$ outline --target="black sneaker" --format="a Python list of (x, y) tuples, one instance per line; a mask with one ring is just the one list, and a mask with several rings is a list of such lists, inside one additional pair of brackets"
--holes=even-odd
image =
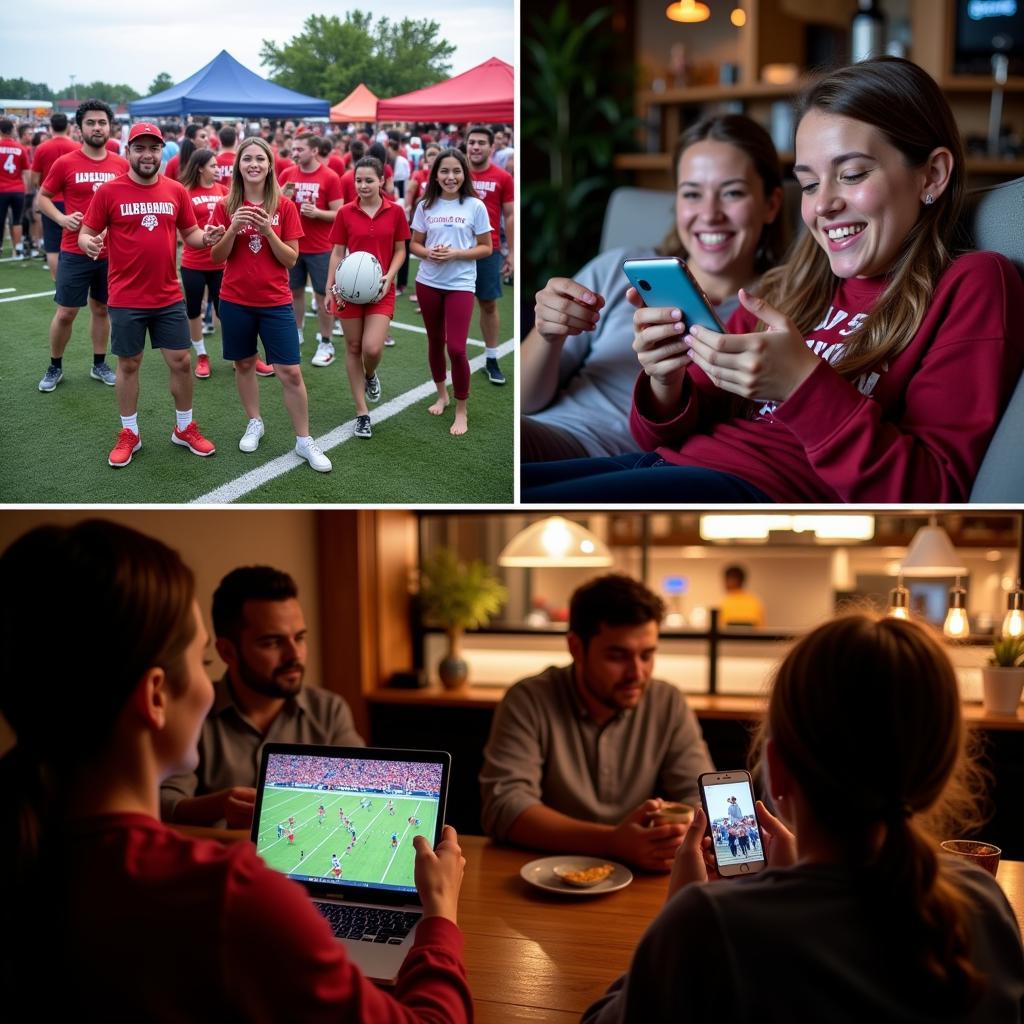
[(376, 403), (381, 399), (381, 383), (376, 372), (369, 377), (365, 377), (364, 388), (364, 392), (368, 401)]
[(371, 421), (369, 415), (357, 415), (354, 430), (354, 435), (361, 438), (368, 438), (372, 437)]
[(489, 381), (495, 385), (505, 385), (506, 379), (500, 369), (497, 359), (489, 358), (486, 361), (486, 371)]

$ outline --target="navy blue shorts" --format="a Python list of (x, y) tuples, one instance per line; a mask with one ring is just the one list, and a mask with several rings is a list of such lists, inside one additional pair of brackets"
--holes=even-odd
[(61, 250), (59, 254), (56, 280), (55, 303), (62, 307), (78, 308), (86, 306), (90, 296), (97, 302), (106, 304), (108, 300), (108, 260), (94, 260), (84, 254), (72, 254)]
[[(43, 234), (43, 242), (45, 251), (49, 254), (56, 254), (60, 251), (63, 230), (58, 223), (44, 214), (41, 214)], [(62, 213), (66, 212), (64, 201), (54, 201), (54, 206)]]
[(476, 261), (476, 268), (477, 272), (475, 294), (478, 299), (489, 300), (496, 300), (501, 298), (503, 293), (502, 288), (501, 271), (504, 258), (499, 250), (494, 250), (491, 255)]
[(269, 307), (252, 307), (234, 303), (221, 298), (219, 313), (221, 321), (224, 359), (233, 361), (250, 358), (258, 354), (257, 337), (263, 342), (266, 361), (271, 364), (296, 365), (301, 362), (298, 338), (292, 304)]
[(289, 269), (289, 287), (293, 292), (304, 288), (308, 277), (311, 283), (315, 295), (325, 295), (327, 273), (330, 259), (330, 251), (322, 253), (308, 254), (300, 254), (294, 266)]
[(111, 322), (111, 351), (114, 355), (130, 357), (140, 355), (144, 350), (147, 331), (154, 349), (191, 350), (191, 338), (184, 303), (180, 300), (172, 305), (158, 308), (123, 308), (109, 307), (109, 314)]

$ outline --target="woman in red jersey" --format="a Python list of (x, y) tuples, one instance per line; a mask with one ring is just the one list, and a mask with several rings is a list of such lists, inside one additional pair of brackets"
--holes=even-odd
[[(0, 646), (0, 712), (17, 734), (17, 745), (0, 760), (0, 898), (7, 914), (18, 914), (20, 941), (3, 943), (0, 967), (8, 994), (16, 977), (27, 993), (50, 981), (47, 1000), (58, 1016), (80, 1015), (82, 1006), (97, 1008), (96, 1016), (138, 1020), (359, 1021), (368, 1024), (409, 1024), (424, 1021), (466, 1024), (473, 1015), (462, 959), (463, 938), (456, 922), (464, 862), (454, 830), (447, 828), (434, 851), (426, 837), (415, 836), (415, 876), (424, 914), (393, 992), (381, 991), (355, 967), (302, 886), (266, 866), (249, 842), (223, 843), (184, 835), (159, 821), (159, 785), (169, 774), (196, 769), (198, 737), (215, 695), (208, 673), (209, 639), (195, 597), (194, 575), (168, 546), (127, 527), (93, 518), (70, 526), (42, 526), (16, 540), (0, 557), (0, 614), (6, 642)], [(52, 642), (53, 579), (77, 610), (59, 645)], [(94, 640), (113, 620), (119, 624), (118, 644), (98, 646)], [(61, 959), (61, 984), (52, 986), (52, 958), (38, 955), (44, 947)], [(175, 981), (167, 985), (167, 966), (174, 963)]]
[(284, 400), (296, 433), (295, 453), (318, 472), (328, 472), (333, 467), (309, 433), (307, 393), (301, 371), (299, 351), (287, 271), (298, 259), (298, 241), (303, 232), (295, 204), (283, 201), (273, 169), (273, 155), (267, 142), (256, 137), (245, 140), (237, 150), (229, 194), (215, 209), (214, 223), (226, 227), (225, 235), (210, 250), (214, 263), (226, 261), (220, 303), (224, 357), (236, 362), (236, 385), (249, 422), (238, 446), (242, 452), (255, 452), (264, 433), (256, 375), (257, 338), (263, 341), (268, 363), (273, 365), (283, 388)]
[[(395, 306), (394, 280), (405, 259), (405, 241), (411, 236), (403, 208), (382, 194), (383, 168), (375, 157), (363, 157), (355, 166), (357, 201), (340, 208), (329, 238), (334, 245), (328, 268), (328, 312), (334, 313), (338, 307), (346, 342), (346, 368), (357, 415), (354, 432), (357, 437), (369, 438), (372, 434), (367, 402), (378, 402), (381, 396), (381, 385), (377, 370)], [(385, 271), (378, 300), (365, 306), (340, 302), (334, 284), (334, 277), (338, 266), (347, 254), (360, 251), (372, 253)]]

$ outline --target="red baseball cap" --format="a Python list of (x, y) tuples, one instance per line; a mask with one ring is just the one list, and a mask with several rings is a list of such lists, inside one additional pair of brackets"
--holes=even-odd
[(129, 133), (128, 142), (129, 143), (142, 136), (153, 136), (163, 143), (164, 141), (161, 131), (155, 124), (145, 122), (141, 122), (132, 126)]

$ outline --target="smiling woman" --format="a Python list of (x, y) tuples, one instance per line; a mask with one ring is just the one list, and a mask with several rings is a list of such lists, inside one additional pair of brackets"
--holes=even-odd
[(953, 254), (964, 189), (964, 159), (956, 121), (936, 81), (909, 60), (881, 58), (840, 69), (812, 84), (800, 99), (795, 170), (803, 192), (802, 215), (808, 230), (784, 265), (765, 274), (757, 297), (745, 290), (724, 334), (685, 323), (678, 308), (639, 308), (634, 317), (634, 346), (643, 371), (635, 391), (630, 431), (644, 452), (605, 460), (577, 460), (527, 468), (523, 498), (531, 502), (605, 501), (616, 492), (634, 501), (965, 501), (1024, 360), (1019, 331), (1011, 332), (1024, 314), (1024, 285), (1010, 261), (994, 253)]

